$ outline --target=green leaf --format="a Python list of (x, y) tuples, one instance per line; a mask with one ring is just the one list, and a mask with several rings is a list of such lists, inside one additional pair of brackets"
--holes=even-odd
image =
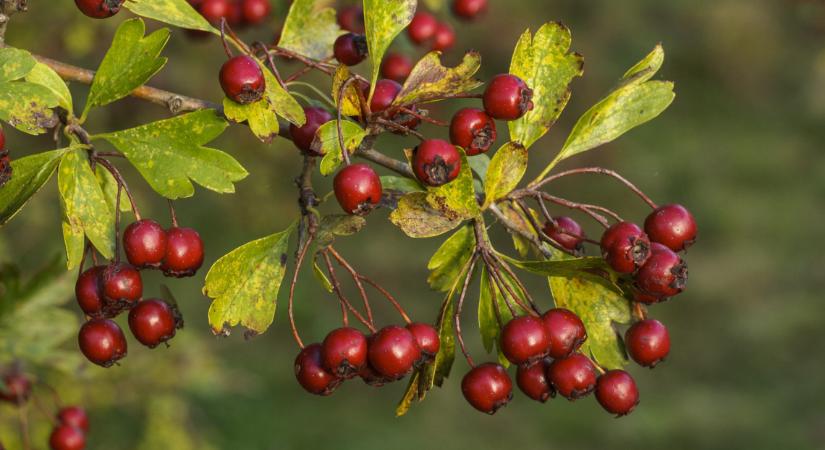
[(417, 0), (363, 0), (365, 27), (371, 65), (371, 83), (369, 99), (371, 100), (380, 71), (380, 66), (385, 53), (389, 46), (398, 34), (409, 25), (416, 11)]
[(208, 21), (194, 9), (187, 0), (129, 0), (123, 5), (137, 15), (156, 20), (175, 26), (188, 29), (205, 31), (219, 35), (221, 33), (210, 25)]
[(406, 234), (414, 238), (423, 238), (437, 236), (447, 232), (460, 225), (463, 219), (447, 217), (441, 212), (432, 208), (428, 201), (428, 194), (421, 192), (412, 192), (401, 197), (396, 208), (390, 215), (390, 220)]
[(410, 178), (394, 176), (380, 176), (382, 187), (385, 191), (392, 190), (404, 193), (417, 192), (424, 192), (425, 188), (417, 181)]
[(501, 147), (493, 157), (488, 167), (484, 184), (485, 188), (485, 201), (482, 208), (485, 209), (495, 202), (507, 196), (512, 190), (516, 188), (526, 171), (528, 162), (528, 153), (527, 149), (516, 142), (510, 142)]
[(462, 269), (471, 257), (476, 243), (472, 226), (464, 226), (458, 230), (446, 240), (433, 255), (429, 261), (427, 267), (430, 272), (427, 281), (430, 287), (438, 291), (448, 292), (454, 285), (456, 279), (460, 277)]
[(60, 149), (36, 154), (18, 159), (13, 160), (11, 164), (13, 176), (4, 187), (0, 189), (0, 226), (8, 223), (25, 205), (32, 196), (39, 191), (46, 182), (50, 179), (62, 156), (66, 149)]
[(302, 126), (306, 123), (306, 119), (303, 107), (288, 91), (284, 89), (270, 70), (258, 59), (258, 63), (263, 71), (266, 83), (265, 97), (269, 102), (274, 112), (296, 126)]
[(78, 266), (82, 260), (83, 253), (85, 249), (85, 234), (82, 226), (69, 224), (64, 217), (64, 219), (61, 224), (63, 234), (65, 250), (66, 252), (67, 269), (71, 269)]
[[(118, 185), (113, 175), (101, 165), (97, 165), (95, 169), (95, 175), (106, 198), (106, 202), (111, 205), (115, 205), (117, 202), (117, 195)], [(122, 192), (120, 202), (120, 212), (131, 212), (131, 206), (125, 192)]]
[(225, 97), (223, 101), (224, 112), (225, 116), (230, 120), (236, 123), (240, 123), (247, 122), (251, 131), (257, 137), (264, 143), (270, 143), (278, 136), (280, 129), (278, 118), (269, 101), (265, 98), (253, 103), (243, 105), (235, 102)]
[[(437, 325), (440, 341), (440, 347), (433, 362), (424, 367), (422, 374), (421, 383), (426, 391), (430, 389), (435, 385), (441, 387), (445, 379), (449, 376), (455, 357), (455, 337), (454, 322), (455, 296), (463, 281), (463, 276), (457, 279), (454, 287), (447, 295), (441, 307)], [(421, 389), (419, 389), (419, 397), (423, 398)]]
[(111, 45), (94, 78), (82, 117), (85, 118), (88, 112), (92, 107), (106, 105), (129, 95), (133, 90), (142, 85), (163, 68), (168, 59), (159, 56), (169, 39), (170, 34), (168, 29), (161, 29), (144, 37), (145, 25), (142, 19), (134, 18), (123, 22), (118, 28)]
[(454, 220), (464, 220), (477, 216), (480, 212), (474, 189), (472, 170), (467, 160), (466, 154), (460, 149), (461, 157), (461, 165), (459, 175), (452, 181), (441, 186), (428, 189), (427, 201), (431, 208), (436, 210), (449, 219)]
[(447, 68), (442, 65), (440, 59), (440, 52), (431, 52), (426, 55), (415, 65), (398, 95), (393, 103), (399, 105), (417, 103), (422, 103), (454, 95), (464, 94), (484, 84), (473, 77), (479, 69), (481, 64), (481, 58), (478, 52), (472, 51), (465, 54), (460, 64), (453, 68)]
[(533, 90), (533, 98), (534, 108), (519, 119), (508, 123), (511, 140), (522, 144), (525, 148), (529, 148), (539, 139), (546, 134), (559, 117), (570, 99), (571, 93), (569, 86), (575, 77), (581, 76), (583, 72), (583, 56), (570, 52), (572, 37), (569, 29), (559, 22), (545, 23), (532, 37), (529, 30), (522, 35), (513, 54), (509, 72), (519, 77)]
[[(320, 171), (322, 175), (326, 176), (336, 171), (343, 161), (343, 156), (338, 135), (338, 131), (337, 120), (332, 120), (320, 126), (312, 145), (313, 150), (317, 153), (325, 155), (320, 164)], [(355, 122), (342, 119), (341, 126), (345, 148), (351, 154), (356, 150), (368, 133)]]
[[(495, 346), (497, 346), (500, 333), (500, 328), (496, 313), (496, 307), (501, 317), (501, 321), (505, 324), (509, 322), (513, 317), (502, 292), (495, 283), (491, 284), (489, 274), (486, 267), (482, 267), (480, 285), (480, 293), (478, 311), (479, 329), (484, 347), (488, 353), (492, 352)], [(508, 274), (502, 271), (502, 277), (509, 285), (513, 291), (518, 295), (520, 300), (526, 302), (521, 292)], [(508, 290), (506, 295), (510, 295)]]
[(468, 162), (471, 168), (481, 179), (485, 179), (491, 160), (489, 156), (484, 153), (472, 156), (468, 156)]
[(326, 291), (330, 293), (334, 292), (334, 287), (326, 275), (318, 265), (316, 260), (313, 263), (313, 273), (315, 277)]
[(165, 120), (152, 123), (127, 130), (93, 137), (93, 139), (101, 138), (110, 142), (129, 159), (155, 191), (167, 198), (174, 199), (193, 196), (194, 188), (190, 180), (204, 187), (220, 193), (233, 193), (235, 188), (233, 183), (243, 179), (248, 175), (247, 171), (231, 156), (221, 151), (202, 146), (218, 137), (228, 124), (212, 110), (201, 110)]
[(660, 69), (664, 62), (664, 50), (661, 44), (657, 44), (657, 46), (643, 59), (638, 63), (629, 69), (623, 76), (622, 80), (625, 84), (629, 82), (638, 84), (650, 80)]
[(73, 103), (71, 94), (67, 85), (63, 80), (55, 71), (45, 64), (38, 62), (26, 76), (27, 82), (43, 86), (52, 92), (58, 100), (58, 106), (73, 114)]
[(37, 62), (27, 51), (11, 47), (0, 48), (0, 83), (17, 80), (23, 78), (31, 72)]
[(400, 417), (406, 414), (414, 401), (417, 400), (418, 389), (421, 372), (420, 370), (415, 370), (411, 376), (404, 394), (395, 410), (396, 417)]
[(315, 242), (318, 247), (325, 247), (333, 243), (335, 237), (351, 236), (359, 232), (366, 224), (366, 220), (364, 217), (353, 215), (339, 214), (341, 215), (327, 215), (322, 217), (318, 229)]
[(284, 231), (247, 243), (222, 257), (210, 268), (205, 281), (204, 294), (213, 299), (208, 313), (209, 323), (214, 333), (228, 335), (230, 327), (240, 325), (257, 334), (265, 332), (273, 321), (276, 308), (276, 302), (285, 272), (289, 238), (295, 228), (294, 224)]
[(332, 3), (328, 0), (293, 0), (283, 27), (279, 46), (316, 60), (325, 60), (333, 55), (333, 45), (338, 36), (345, 33), (338, 25), (335, 10), (328, 6)]
[(18, 81), (16, 82), (0, 82), (0, 120), (5, 121), (19, 130), (32, 135), (42, 134), (59, 123), (58, 119), (51, 108), (59, 105), (60, 101), (54, 93), (46, 87), (32, 83)]
[[(343, 94), (343, 104), (341, 105), (342, 115), (354, 117), (361, 115), (361, 110), (359, 94), (357, 88), (358, 82), (351, 82), (347, 87)], [(352, 75), (348, 67), (344, 65), (340, 65), (333, 76), (332, 89), (332, 97), (336, 106), (339, 104), (339, 98), (341, 87)]]

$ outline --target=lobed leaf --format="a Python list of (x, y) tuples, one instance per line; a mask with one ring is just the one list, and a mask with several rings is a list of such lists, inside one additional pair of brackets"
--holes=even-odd
[(277, 115), (298, 126), (302, 126), (306, 123), (306, 119), (303, 107), (299, 103), (278, 81), (274, 75), (259, 59), (258, 62), (264, 74), (266, 84), (265, 97), (270, 104), (272, 109)]
[(13, 176), (0, 191), (0, 225), (5, 225), (21, 210), (32, 196), (38, 192), (51, 177), (61, 158), (68, 149), (60, 149), (36, 154), (13, 160), (11, 164)]
[(463, 219), (447, 217), (441, 212), (432, 208), (427, 200), (428, 194), (423, 192), (412, 192), (401, 197), (396, 208), (390, 215), (390, 220), (406, 234), (414, 238), (422, 238), (438, 236), (451, 230), (460, 225)]
[(473, 77), (479, 69), (481, 64), (481, 58), (479, 52), (471, 51), (465, 54), (460, 64), (453, 68), (447, 68), (442, 65), (440, 59), (441, 52), (434, 51), (427, 54), (415, 65), (398, 95), (393, 103), (399, 105), (421, 103), (456, 95), (464, 94), (484, 84)]
[(220, 35), (219, 31), (210, 25), (208, 21), (192, 7), (190, 3), (186, 0), (129, 0), (123, 5), (132, 12), (137, 15), (156, 20), (178, 27), (188, 29), (205, 31)]
[[(343, 156), (338, 135), (338, 124), (337, 120), (332, 120), (319, 127), (312, 145), (313, 149), (324, 156), (320, 164), (320, 171), (322, 175), (326, 176), (335, 172), (343, 162)], [(350, 154), (356, 150), (368, 133), (356, 123), (348, 120), (342, 120), (341, 127), (345, 147)]]
[(371, 65), (371, 83), (369, 99), (371, 100), (380, 71), (380, 66), (384, 55), (389, 46), (398, 34), (409, 25), (416, 11), (417, 0), (363, 0), (365, 27)]
[(29, 73), (25, 77), (26, 81), (30, 83), (40, 85), (46, 88), (54, 94), (58, 100), (58, 106), (73, 114), (73, 102), (71, 93), (65, 81), (50, 67), (45, 64), (38, 62)]
[(463, 226), (442, 243), (442, 244), (429, 260), (427, 268), (430, 272), (427, 281), (430, 287), (438, 291), (447, 292), (454, 287), (455, 282), (461, 275), (462, 269), (471, 257), (476, 243), (473, 228), (469, 226)]
[(333, 3), (329, 0), (294, 0), (291, 5), (282, 30), (279, 46), (310, 58), (318, 60), (323, 60), (331, 57), (333, 53), (333, 45), (338, 36), (345, 33), (338, 25), (335, 10), (329, 6)]
[(270, 143), (278, 136), (280, 129), (278, 118), (276, 114), (273, 110), (269, 101), (265, 98), (253, 103), (244, 105), (234, 102), (228, 98), (224, 98), (223, 103), (224, 115), (231, 121), (237, 123), (247, 122), (252, 133), (264, 143)]
[(485, 209), (495, 202), (507, 196), (512, 190), (516, 188), (526, 171), (528, 162), (528, 152), (526, 148), (517, 142), (508, 142), (498, 150), (491, 160), (487, 169), (484, 183), (485, 189), (485, 200), (482, 209)]

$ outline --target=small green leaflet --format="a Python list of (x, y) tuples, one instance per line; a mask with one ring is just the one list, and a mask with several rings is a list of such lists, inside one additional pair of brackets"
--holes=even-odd
[[(338, 135), (338, 124), (337, 120), (332, 120), (320, 126), (316, 133), (316, 137), (312, 145), (313, 150), (317, 153), (325, 155), (320, 164), (320, 171), (322, 175), (326, 176), (335, 172), (343, 161), (343, 156)], [(354, 122), (346, 120), (342, 120), (341, 127), (344, 143), (348, 153), (352, 154), (360, 145), (363, 140), (367, 135), (366, 131)]]
[(472, 226), (463, 226), (447, 239), (442, 244), (429, 261), (427, 267), (430, 272), (427, 281), (430, 287), (438, 291), (447, 292), (453, 287), (456, 279), (460, 277), (462, 269), (471, 257), (476, 243)]
[(516, 188), (526, 171), (528, 162), (528, 153), (527, 149), (517, 142), (509, 142), (497, 151), (490, 163), (487, 169), (484, 183), (485, 189), (485, 201), (482, 209), (486, 209), (490, 205), (508, 195), (512, 190)]
[(278, 46), (316, 60), (323, 60), (332, 56), (333, 45), (338, 36), (345, 33), (338, 25), (336, 17), (336, 11), (329, 6), (333, 3), (329, 0), (294, 0), (292, 4), (284, 24), (280, 40)]
[(571, 278), (581, 278), (593, 283), (598, 284), (604, 288), (617, 294), (621, 294), (623, 290), (610, 279), (612, 273), (602, 257), (593, 257), (569, 258), (552, 260), (524, 261), (517, 260), (503, 254), (498, 255), (511, 264), (529, 272), (544, 276)]
[(625, 84), (630, 83), (639, 83), (647, 81), (655, 75), (660, 69), (664, 62), (664, 51), (662, 45), (658, 44), (647, 56), (634, 66), (629, 69), (623, 76), (622, 82)]
[(582, 75), (584, 62), (581, 55), (569, 51), (572, 39), (570, 30), (561, 23), (552, 22), (544, 24), (532, 37), (529, 29), (522, 35), (514, 51), (509, 72), (519, 77), (533, 90), (533, 98), (534, 108), (519, 119), (508, 123), (511, 140), (522, 144), (525, 148), (529, 148), (549, 130), (559, 117), (570, 99), (571, 93), (569, 86), (573, 79)]
[(401, 197), (396, 208), (390, 215), (390, 220), (406, 234), (414, 238), (423, 238), (437, 236), (447, 232), (460, 225), (463, 219), (446, 217), (443, 213), (432, 208), (427, 199), (429, 194), (422, 192), (412, 192)]
[(249, 173), (231, 156), (221, 151), (202, 146), (218, 137), (228, 124), (212, 110), (202, 110), (118, 132), (93, 137), (93, 139), (104, 139), (110, 142), (129, 159), (156, 192), (170, 199), (189, 197), (194, 194), (194, 187), (190, 180), (208, 189), (222, 193), (230, 193), (235, 191), (234, 183), (245, 178)]
[(137, 15), (156, 20), (175, 26), (188, 29), (205, 31), (219, 35), (221, 33), (210, 25), (208, 21), (194, 9), (187, 0), (129, 0), (123, 5), (128, 9)]
[(30, 198), (50, 179), (62, 156), (66, 149), (60, 149), (36, 154), (11, 161), (11, 165), (13, 173), (12, 177), (6, 185), (0, 189), (0, 226), (8, 223), (25, 205)]
[(461, 63), (453, 68), (447, 68), (442, 65), (440, 59), (440, 52), (431, 52), (426, 55), (415, 65), (398, 95), (393, 103), (399, 105), (426, 102), (452, 95), (464, 94), (484, 84), (473, 77), (480, 68), (481, 58), (479, 52), (471, 51), (464, 55)]
[(313, 263), (313, 273), (316, 279), (327, 292), (331, 293), (335, 290), (331, 282), (315, 260)]
[(369, 98), (371, 100), (380, 70), (380, 66), (385, 53), (389, 46), (398, 34), (409, 25), (416, 11), (417, 0), (363, 0), (365, 27), (371, 65), (371, 85)]
[(322, 217), (318, 229), (314, 243), (318, 247), (325, 247), (333, 243), (336, 236), (350, 236), (359, 232), (366, 224), (366, 218), (355, 215), (339, 214), (341, 215), (327, 215)]
[(473, 171), (482, 179), (485, 179), (491, 160), (489, 156), (485, 152), (480, 154), (471, 156), (468, 156), (468, 162)]
[(419, 184), (416, 180), (404, 177), (392, 176), (381, 176), (380, 178), (382, 186), (385, 191), (392, 190), (398, 191), (403, 193), (416, 192), (424, 192), (425, 188)]
[(85, 118), (92, 107), (106, 105), (129, 95), (133, 90), (142, 85), (163, 68), (168, 59), (159, 56), (169, 39), (170, 34), (168, 29), (161, 29), (144, 37), (145, 25), (142, 19), (136, 18), (123, 22), (118, 28), (111, 45), (99, 67), (93, 81), (84, 111), (81, 117)]
[[(101, 165), (97, 165), (95, 169), (95, 174), (97, 179), (106, 198), (107, 203), (113, 205), (117, 204), (117, 192), (118, 188), (117, 183), (113, 175)], [(131, 206), (125, 192), (122, 192), (120, 202), (120, 212), (131, 212)]]
[(297, 225), (293, 224), (285, 231), (247, 243), (222, 257), (211, 267), (205, 279), (204, 294), (213, 300), (208, 312), (209, 324), (215, 334), (229, 335), (229, 327), (240, 325), (257, 334), (265, 332), (273, 321), (276, 308), (276, 302), (285, 272), (289, 239)]
[(38, 62), (26, 76), (25, 78), (27, 82), (43, 86), (51, 91), (55, 95), (58, 100), (58, 106), (73, 114), (73, 103), (71, 94), (68, 87), (64, 81), (55, 71), (45, 64)]
[(473, 179), (472, 170), (467, 160), (466, 155), (463, 150), (458, 147), (461, 154), (461, 165), (459, 175), (452, 181), (441, 186), (428, 189), (427, 201), (431, 208), (439, 212), (447, 218), (451, 220), (464, 220), (477, 216), (480, 210), (476, 198), (473, 183)]
[(48, 87), (35, 82), (17, 81), (31, 74), (37, 65), (37, 61), (26, 51), (10, 47), (0, 48), (0, 120), (5, 121), (19, 130), (34, 135), (43, 133), (57, 124), (57, 117), (51, 109), (61, 103), (61, 99)]
[(27, 51), (11, 47), (0, 48), (0, 83), (17, 80), (23, 78), (31, 72), (37, 62)]

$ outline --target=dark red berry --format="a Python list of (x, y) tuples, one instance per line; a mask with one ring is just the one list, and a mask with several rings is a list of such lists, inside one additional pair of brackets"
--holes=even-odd
[(318, 128), (325, 123), (332, 120), (332, 116), (326, 109), (315, 107), (308, 107), (304, 109), (306, 120), (304, 125), (299, 127), (294, 124), (290, 124), (290, 135), (294, 144), (304, 153), (315, 156), (321, 156), (322, 154), (318, 149), (314, 149), (313, 146)]
[(348, 6), (338, 10), (337, 19), (338, 23), (341, 28), (350, 32), (362, 34), (365, 32), (364, 24), (363, 9), (359, 6)]
[(264, 22), (271, 12), (271, 5), (269, 0), (243, 0), (242, 5), (243, 20), (248, 24), (252, 25), (256, 25)]
[(638, 389), (634, 380), (629, 373), (623, 370), (609, 370), (598, 378), (595, 393), (597, 400), (605, 410), (618, 416), (623, 416), (629, 414), (639, 402), (639, 394)]
[(432, 361), (439, 350), (440, 346), (440, 338), (437, 330), (430, 325), (421, 323), (409, 323), (406, 327), (412, 334), (415, 338), (418, 345), (421, 351), (421, 363), (426, 363)]
[(403, 83), (412, 71), (413, 64), (410, 58), (402, 54), (393, 52), (386, 55), (381, 65), (381, 76), (386, 79), (390, 79), (399, 83)]
[(427, 12), (419, 11), (414, 16), (407, 29), (407, 33), (411, 41), (419, 45), (423, 44), (435, 35), (438, 24), (437, 18)]
[(81, 12), (87, 16), (93, 18), (101, 19), (110, 17), (118, 13), (125, 0), (75, 0), (76, 5)]
[(230, 27), (239, 27), (245, 25), (243, 22), (243, 8), (241, 2), (243, 0), (230, 0), (230, 6), (229, 13), (226, 17), (227, 23)]
[(525, 82), (515, 75), (507, 74), (499, 74), (492, 79), (488, 84), (483, 96), (483, 102), (485, 110), (489, 115), (496, 119), (503, 120), (515, 120), (523, 116), (527, 111), (532, 110), (534, 106), (532, 101), (533, 91), (527, 86)]
[(52, 432), (50, 436), (49, 442), (51, 450), (84, 450), (86, 443), (85, 433), (81, 429), (68, 425), (58, 425)]
[(382, 185), (379, 177), (371, 167), (365, 164), (358, 163), (346, 166), (337, 173), (334, 179), (334, 191), (339, 204), (346, 213), (357, 215), (366, 215), (379, 204), (382, 194)]
[(634, 278), (637, 289), (642, 293), (661, 298), (674, 296), (683, 291), (686, 285), (688, 274), (687, 265), (680, 256), (662, 244), (654, 243), (651, 246), (651, 254), (643, 266), (639, 269)]
[(104, 304), (102, 286), (102, 276), (105, 266), (94, 266), (83, 272), (76, 281), (75, 292), (78, 304), (85, 314), (92, 317), (100, 317), (103, 313)]
[(644, 225), (645, 231), (652, 242), (656, 242), (664, 245), (674, 251), (680, 251), (685, 249), (694, 243), (697, 233), (697, 226), (695, 220), (692, 215), (684, 206), (677, 204), (672, 204), (659, 207), (650, 214), (646, 219)]
[(386, 79), (381, 79), (376, 82), (376, 87), (372, 98), (370, 102), (370, 109), (372, 113), (378, 113), (383, 111), (390, 107), (403, 87), (400, 84), (392, 80)]
[(307, 346), (300, 352), (296, 358), (294, 367), (296, 379), (305, 390), (313, 394), (324, 396), (330, 395), (341, 383), (342, 379), (331, 373), (324, 368), (322, 362), (322, 350), (321, 345), (316, 343)]
[(153, 348), (162, 343), (166, 342), (174, 337), (179, 323), (174, 310), (166, 302), (156, 299), (149, 299), (140, 302), (130, 311), (128, 321), (131, 332), (138, 341), (150, 348)]
[(232, 3), (228, 0), (203, 0), (200, 4), (198, 10), (204, 18), (214, 26), (220, 26), (221, 19), (226, 18), (228, 21), (232, 13)]
[(555, 225), (549, 220), (545, 225), (543, 230), (545, 234), (566, 249), (578, 253), (582, 252), (582, 245), (585, 235), (583, 229), (576, 221), (569, 217), (563, 216), (554, 217)]
[(334, 330), (329, 333), (324, 340), (322, 346), (322, 360), (326, 369), (334, 374), (343, 378), (350, 378), (356, 375), (363, 366), (367, 363), (368, 351), (367, 338), (359, 331), (353, 328), (343, 327)]
[(390, 380), (400, 379), (412, 370), (413, 366), (421, 357), (421, 351), (412, 333), (405, 328), (397, 326), (387, 326), (378, 331), (369, 342), (368, 351), (369, 365), (386, 378)]
[(21, 373), (16, 371), (3, 375), (3, 383), (6, 387), (0, 390), (0, 401), (8, 402), (13, 404), (20, 405), (26, 402), (30, 396), (31, 392), (31, 382), (28, 377)]
[(567, 399), (572, 401), (590, 394), (594, 389), (596, 382), (596, 370), (590, 359), (579, 353), (575, 353), (565, 358), (556, 359), (551, 363), (547, 370), (547, 375), (556, 391)]
[(453, 144), (464, 148), (467, 155), (471, 156), (487, 152), (498, 137), (494, 120), (483, 111), (475, 108), (465, 108), (458, 111), (453, 117), (450, 126), (450, 139)]
[(505, 357), (514, 364), (528, 364), (544, 358), (549, 351), (550, 343), (544, 324), (540, 319), (529, 315), (512, 318), (502, 329), (500, 337), (500, 347)]
[(666, 327), (659, 321), (652, 319), (647, 319), (638, 322), (631, 326), (627, 331), (625, 335), (625, 345), (630, 356), (635, 362), (642, 366), (653, 368), (668, 356), (670, 348), (670, 338)]
[(61, 409), (58, 413), (58, 419), (61, 424), (71, 426), (79, 429), (85, 432), (89, 432), (89, 422), (87, 414), (83, 408), (76, 406), (69, 406)]
[(79, 347), (88, 360), (103, 367), (109, 367), (122, 358), (126, 356), (127, 352), (127, 343), (124, 335), (120, 327), (113, 321), (109, 319), (92, 319), (82, 325), (79, 332), (78, 339)]
[[(389, 379), (381, 374), (367, 362), (359, 371), (358, 375), (362, 380), (366, 384), (370, 386), (377, 387), (383, 386), (389, 382), (396, 380), (392, 379)], [(371, 346), (371, 339), (368, 338), (368, 340)]]
[(555, 395), (553, 388), (546, 376), (546, 368), (547, 364), (543, 360), (529, 365), (518, 365), (516, 380), (521, 391), (530, 398), (543, 403)]
[(667, 298), (642, 292), (637, 289), (633, 289), (633, 295), (634, 301), (648, 305), (653, 304), (659, 303), (667, 300)]
[(103, 312), (106, 317), (113, 317), (125, 310), (130, 308), (142, 297), (143, 287), (141, 276), (138, 270), (129, 264), (123, 263), (110, 263), (103, 271), (101, 275), (103, 298)]
[(487, 0), (453, 0), (451, 9), (456, 16), (465, 20), (475, 20), (487, 10)]
[(336, 40), (333, 48), (335, 58), (341, 63), (348, 66), (353, 66), (358, 64), (364, 60), (368, 54), (368, 49), (366, 37), (360, 34), (349, 33), (339, 36)]
[(650, 242), (647, 236), (636, 224), (628, 222), (620, 222), (613, 225), (605, 231), (600, 242), (602, 254), (606, 261), (617, 273), (632, 273), (646, 262), (650, 254)]
[(179, 278), (184, 277), (193, 276), (202, 265), (204, 257), (204, 252), (203, 243), (197, 231), (191, 228), (181, 227), (171, 227), (167, 232), (167, 252), (161, 267), (165, 275)]
[(166, 253), (167, 239), (165, 230), (155, 221), (148, 219), (142, 219), (131, 224), (126, 228), (123, 234), (123, 238), (124, 250), (128, 260), (132, 265), (141, 268), (156, 268), (160, 266)]
[(5, 135), (3, 130), (1, 126), (0, 129), (0, 152), (4, 150), (5, 148)]
[(2, 187), (12, 178), (13, 168), (11, 164), (11, 159), (6, 150), (0, 150), (0, 187)]
[(542, 317), (542, 321), (546, 330), (550, 345), (549, 355), (553, 358), (560, 358), (568, 356), (579, 348), (587, 338), (586, 328), (578, 315), (566, 309), (560, 308), (554, 308), (546, 312)]
[(229, 99), (237, 103), (243, 104), (247, 104), (255, 102), (261, 99), (265, 90), (265, 80), (263, 72), (255, 59), (247, 55), (240, 55), (232, 58), (225, 62), (221, 68), (219, 77), (221, 86), (224, 92)]
[(437, 26), (433, 38), (431, 48), (435, 51), (446, 51), (454, 46), (456, 37), (455, 32), (452, 26), (444, 22), (440, 22)]
[(461, 155), (455, 146), (444, 140), (438, 139), (429, 139), (424, 141), (414, 149), (412, 158), (413, 166), (413, 170), (417, 178), (423, 183), (430, 186), (441, 186), (455, 179), (459, 174), (461, 167)]
[(465, 398), (475, 409), (491, 415), (504, 406), (512, 399), (512, 382), (504, 367), (499, 364), (489, 362), (477, 366), (470, 370), (462, 380), (462, 391)]

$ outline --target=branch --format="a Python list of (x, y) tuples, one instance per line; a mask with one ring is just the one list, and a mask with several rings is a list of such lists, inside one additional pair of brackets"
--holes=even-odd
[(0, 0), (0, 48), (4, 47), (4, 38), (7, 26), (10, 20), (10, 16), (18, 12), (25, 12), (27, 9), (27, 0)]

